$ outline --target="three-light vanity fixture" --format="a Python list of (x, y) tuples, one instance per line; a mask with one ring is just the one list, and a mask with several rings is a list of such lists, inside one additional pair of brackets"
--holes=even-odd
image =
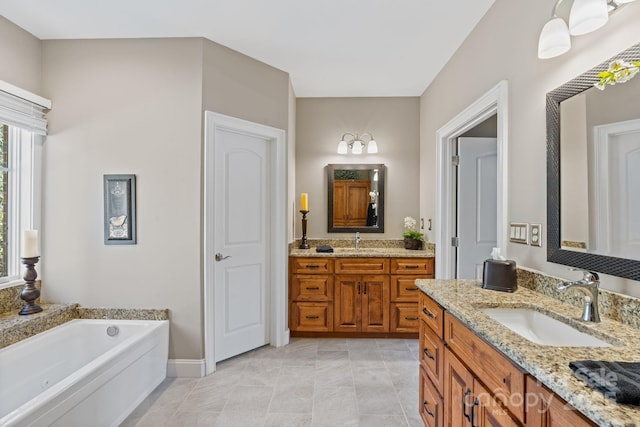
[(374, 154), (378, 152), (377, 144), (373, 137), (370, 133), (364, 133), (359, 136), (358, 134), (344, 133), (338, 145), (337, 150), (337, 154), (348, 154), (349, 149), (351, 149), (352, 154), (362, 154), (365, 146), (365, 139), (367, 142), (366, 146), (368, 154)]
[[(636, 0), (557, 0), (554, 7), (552, 17), (543, 27), (539, 38), (538, 57), (542, 59), (552, 58), (563, 54), (571, 48), (571, 36), (578, 36), (593, 32), (607, 23), (609, 14), (616, 10), (621, 6)], [(570, 11), (568, 15), (568, 24), (562, 17), (567, 14), (562, 12), (562, 8), (566, 8), (571, 3)]]

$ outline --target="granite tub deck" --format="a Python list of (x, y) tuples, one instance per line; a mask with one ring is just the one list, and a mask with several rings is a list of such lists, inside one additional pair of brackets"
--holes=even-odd
[(43, 308), (42, 312), (30, 315), (18, 315), (19, 308), (9, 311), (0, 314), (0, 349), (74, 319), (100, 319), (145, 320), (169, 320), (168, 309), (141, 309), (85, 308), (80, 307), (76, 304), (54, 304), (40, 303), (39, 305)]
[[(479, 280), (441, 280), (425, 279), (415, 281), (418, 287), (471, 329), (554, 392), (600, 426), (640, 426), (640, 407), (617, 404), (608, 399), (600, 392), (594, 390), (574, 376), (568, 365), (570, 361), (587, 359), (596, 360), (638, 362), (640, 358), (640, 330), (605, 317), (600, 324), (592, 324), (579, 321), (582, 309), (557, 300), (549, 296), (521, 287), (514, 293), (507, 293), (482, 289)], [(490, 307), (529, 307), (550, 315), (557, 315), (574, 319), (573, 326), (612, 344), (612, 347), (552, 347), (532, 343), (491, 318), (478, 309)]]

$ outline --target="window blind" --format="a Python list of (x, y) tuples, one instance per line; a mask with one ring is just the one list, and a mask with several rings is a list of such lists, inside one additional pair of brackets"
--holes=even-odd
[(47, 108), (43, 106), (0, 89), (0, 122), (28, 130), (38, 135), (46, 135), (47, 131), (47, 122), (45, 115)]

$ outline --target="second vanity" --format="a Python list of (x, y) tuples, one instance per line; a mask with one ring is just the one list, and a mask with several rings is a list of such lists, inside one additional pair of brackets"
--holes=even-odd
[[(640, 353), (640, 330), (605, 317), (600, 324), (580, 322), (580, 309), (539, 293), (521, 287), (513, 294), (482, 289), (478, 281), (454, 280), (417, 280), (417, 285), (420, 289), (420, 411), (425, 425), (491, 426), (640, 426), (640, 407), (617, 404), (575, 377), (569, 367), (569, 362), (581, 360), (637, 361)], [(491, 308), (526, 310), (543, 313), (606, 343), (609, 347), (541, 345), (530, 341), (490, 316)]]
[(434, 259), (432, 251), (408, 250), (401, 248), (338, 248), (332, 253), (317, 253), (314, 248), (307, 250), (293, 249), (289, 258), (289, 326), (292, 336), (325, 336), (416, 337), (419, 329), (418, 312), (419, 289), (415, 283), (416, 279), (434, 278)]

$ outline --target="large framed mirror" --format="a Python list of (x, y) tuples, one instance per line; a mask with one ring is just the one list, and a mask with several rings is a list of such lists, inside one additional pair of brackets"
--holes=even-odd
[(595, 67), (547, 94), (547, 261), (574, 267), (640, 281), (640, 77), (599, 90), (593, 86), (598, 80), (597, 74), (607, 69), (613, 60), (640, 60), (640, 43)]
[(328, 232), (349, 232), (384, 233), (384, 206), (385, 164), (328, 164), (327, 169), (328, 211)]

